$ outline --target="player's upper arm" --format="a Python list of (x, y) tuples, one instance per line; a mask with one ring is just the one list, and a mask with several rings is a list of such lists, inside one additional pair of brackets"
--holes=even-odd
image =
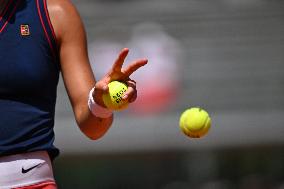
[(86, 103), (87, 96), (90, 89), (94, 84), (94, 77), (89, 63), (87, 51), (87, 45), (86, 36), (83, 24), (78, 12), (72, 3), (68, 0), (48, 0), (48, 8), (51, 20), (55, 33), (59, 47), (59, 50), (61, 69), (65, 85), (73, 107), (76, 111), (76, 106), (80, 106)]

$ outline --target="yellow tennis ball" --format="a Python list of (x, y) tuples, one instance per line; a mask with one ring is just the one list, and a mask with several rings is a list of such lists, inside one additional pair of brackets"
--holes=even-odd
[(211, 126), (211, 119), (208, 113), (204, 110), (198, 107), (193, 107), (188, 109), (181, 114), (180, 121), (180, 128), (183, 132), (183, 133), (192, 138), (199, 138), (207, 134)]
[(109, 93), (105, 94), (103, 94), (103, 101), (107, 108), (114, 110), (120, 110), (124, 109), (128, 106), (128, 102), (122, 99), (123, 94), (125, 93), (128, 87), (127, 86), (127, 85), (121, 82), (117, 81), (113, 81), (108, 84), (109, 89)]

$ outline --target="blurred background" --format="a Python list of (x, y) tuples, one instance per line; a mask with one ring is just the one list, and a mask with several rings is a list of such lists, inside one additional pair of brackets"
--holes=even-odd
[[(135, 59), (147, 57), (150, 63), (132, 75), (138, 84), (139, 99), (128, 110), (116, 113), (113, 125), (104, 137), (96, 141), (91, 141), (82, 134), (76, 125), (68, 98), (61, 79), (58, 90), (58, 99), (55, 128), (56, 136), (56, 146), (61, 149), (61, 156), (55, 160), (55, 174), (59, 188), (106, 189), (141, 189), (255, 189), (284, 189), (284, 16), (284, 1), (278, 0), (151, 0), (74, 0), (85, 24), (89, 46), (89, 54), (94, 73), (98, 80), (110, 68), (120, 50), (125, 46), (131, 49), (125, 65)], [(186, 109), (194, 106), (202, 107), (211, 114), (212, 126), (209, 134), (200, 139), (190, 139), (179, 130), (179, 116)]]

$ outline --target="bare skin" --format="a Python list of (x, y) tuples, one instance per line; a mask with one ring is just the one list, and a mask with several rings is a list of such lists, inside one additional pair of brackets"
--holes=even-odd
[(110, 127), (113, 121), (113, 116), (104, 119), (95, 116), (90, 112), (87, 104), (88, 94), (92, 87), (96, 87), (93, 96), (97, 104), (105, 107), (105, 106), (102, 100), (102, 95), (108, 92), (107, 84), (115, 79), (127, 83), (128, 89), (125, 93), (123, 99), (133, 103), (137, 97), (136, 82), (130, 79), (131, 74), (147, 63), (147, 59), (142, 59), (135, 61), (125, 68), (123, 66), (124, 61), (129, 51), (127, 48), (123, 49), (118, 56), (109, 72), (100, 80), (96, 82), (95, 78), (91, 69), (87, 52), (87, 42), (84, 27), (79, 14), (73, 4), (68, 0), (47, 0), (47, 5), (51, 22), (53, 26), (59, 47), (59, 51), (62, 75), (67, 92), (70, 99), (75, 116), (76, 121), (79, 127), (84, 134), (91, 139), (95, 140), (103, 136)]

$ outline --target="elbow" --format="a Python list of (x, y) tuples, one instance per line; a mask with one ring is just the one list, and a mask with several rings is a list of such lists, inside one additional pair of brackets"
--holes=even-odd
[(93, 141), (101, 139), (105, 134), (106, 133), (94, 133), (90, 134), (84, 133), (87, 138)]
[(85, 122), (81, 122), (81, 124), (77, 123), (81, 131), (85, 136), (91, 140), (97, 140), (102, 138), (107, 132), (111, 126), (113, 121), (113, 120), (111, 117), (110, 119), (106, 119), (102, 121), (97, 121)]
[(81, 131), (88, 139), (93, 140), (97, 140), (101, 138), (106, 134), (107, 130), (103, 130), (93, 129), (95, 126), (92, 128), (91, 129), (87, 127), (85, 127), (81, 125), (79, 125), (79, 127)]
[(85, 136), (91, 140), (97, 140), (103, 137), (106, 133), (112, 124), (113, 120), (113, 116), (112, 116), (108, 118), (100, 118), (96, 117), (91, 114), (90, 114), (89, 110), (85, 112), (89, 112), (87, 113), (82, 113), (82, 111), (78, 111), (75, 111), (75, 119), (77, 123), (78, 126)]

